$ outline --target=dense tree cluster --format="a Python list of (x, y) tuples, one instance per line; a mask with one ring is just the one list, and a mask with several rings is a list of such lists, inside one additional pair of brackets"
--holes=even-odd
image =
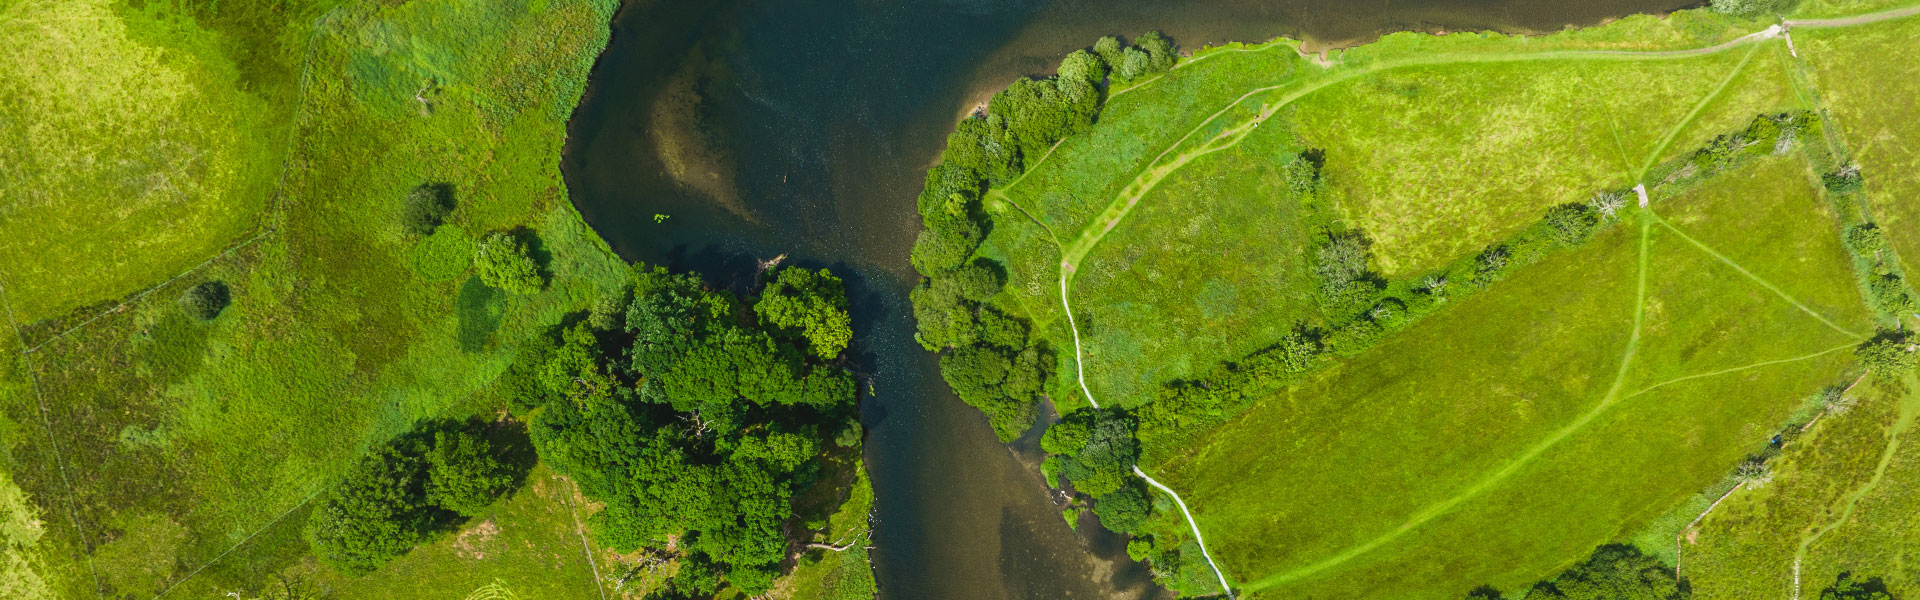
[(705, 597), (724, 583), (752, 595), (769, 588), (790, 545), (783, 530), (794, 516), (789, 498), (816, 478), (821, 452), (837, 438), (858, 443), (841, 429), (856, 426), (854, 380), (845, 369), (830, 364), (851, 338), (844, 285), (829, 272), (789, 268), (773, 273), (764, 291), (749, 304), (726, 292), (707, 289), (698, 278), (639, 265), (632, 272), (631, 287), (595, 304), (588, 318), (562, 331), (560, 339), (533, 344), (519, 353), (498, 385), (524, 409), (540, 407), (532, 422), (532, 440), (542, 460), (579, 483), (584, 494), (606, 506), (589, 521), (600, 542), (623, 553), (644, 547), (663, 548), (674, 538), (682, 557), (676, 577), (656, 595), (662, 598)]
[(1094, 511), (1106, 528), (1119, 533), (1131, 533), (1139, 530), (1151, 514), (1152, 506), (1143, 482), (1130, 472), (1139, 458), (1140, 447), (1135, 435), (1137, 420), (1123, 410), (1084, 408), (1064, 414), (1061, 420), (1048, 428), (1041, 441), (1042, 448), (1050, 454), (1051, 470), (1068, 479), (1077, 491), (1095, 499)]
[(476, 516), (515, 483), (525, 472), (508, 460), (499, 449), (480, 434), (478, 423), (429, 422), (415, 431), (373, 449), (350, 468), (342, 480), (325, 493), (309, 516), (303, 533), (319, 561), (348, 575), (360, 575), (376, 569), (466, 517)]

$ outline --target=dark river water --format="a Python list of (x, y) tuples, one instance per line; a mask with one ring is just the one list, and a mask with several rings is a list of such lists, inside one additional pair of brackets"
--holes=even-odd
[(1031, 435), (1010, 446), (998, 443), (982, 416), (953, 397), (939, 377), (935, 359), (915, 345), (907, 292), (917, 279), (906, 259), (918, 226), (913, 204), (923, 171), (936, 157), (955, 121), (975, 104), (1020, 75), (1045, 74), (1065, 54), (1108, 34), (1129, 36), (1157, 28), (1186, 48), (1228, 41), (1264, 41), (1283, 34), (1325, 44), (1346, 44), (1401, 29), (1548, 31), (1631, 13), (1673, 10), (1687, 0), (1184, 1), (1180, 0), (737, 0), (731, 1), (637, 0), (624, 7), (573, 121), (563, 167), (574, 202), (597, 232), (626, 258), (698, 271), (713, 281), (744, 289), (760, 260), (786, 255), (789, 264), (831, 267), (849, 281), (855, 309), (854, 367), (872, 385), (861, 410), (868, 430), (866, 457), (877, 495), (874, 561), (883, 599), (1149, 598), (1170, 596), (1124, 555), (1123, 543), (1092, 526), (1069, 530), (1037, 470), (1038, 451)]

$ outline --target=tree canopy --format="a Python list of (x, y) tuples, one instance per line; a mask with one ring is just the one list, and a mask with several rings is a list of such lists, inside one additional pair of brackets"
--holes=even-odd
[(545, 286), (545, 281), (525, 242), (514, 236), (501, 231), (489, 235), (476, 245), (473, 264), (482, 282), (493, 287), (520, 294), (538, 293)]
[(631, 271), (631, 287), (595, 310), (622, 315), (620, 319), (588, 319), (568, 329), (538, 367), (537, 384), (520, 386), (549, 397), (531, 425), (534, 447), (550, 466), (578, 482), (584, 494), (605, 506), (588, 520), (595, 537), (618, 552), (665, 547), (670, 538), (679, 539), (681, 573), (655, 594), (661, 598), (705, 597), (724, 583), (751, 595), (766, 591), (787, 554), (786, 524), (795, 517), (791, 497), (817, 477), (820, 455), (856, 412), (852, 375), (823, 361), (837, 356), (850, 338), (843, 282), (826, 270), (783, 269), (750, 305), (726, 292), (707, 289), (698, 278), (638, 264)]

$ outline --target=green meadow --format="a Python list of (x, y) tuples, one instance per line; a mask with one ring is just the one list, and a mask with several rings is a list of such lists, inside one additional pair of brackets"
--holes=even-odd
[[(541, 467), (487, 510), (366, 577), (346, 577), (315, 563), (300, 532), (315, 498), (365, 451), (429, 418), (479, 418), (505, 431), (524, 430), (493, 385), (520, 346), (628, 282), (626, 268), (569, 204), (558, 167), (566, 121), (581, 93), (617, 3), (603, 0), (260, 3), (146, 3), (143, 8), (89, 1), (0, 3), (0, 30), (19, 43), (0, 50), (0, 119), (28, 126), (0, 128), (0, 197), (0, 291), (10, 331), (0, 358), (0, 510), (5, 526), (6, 590), (20, 598), (293, 597), (318, 590), (343, 598), (580, 598), (643, 593), (665, 576), (636, 558), (602, 550), (582, 528), (591, 512), (570, 482)], [(484, 284), (467, 266), (475, 239), (497, 230), (528, 237), (546, 286), (535, 294), (513, 294)], [(454, 208), (432, 236), (411, 235), (403, 226), (404, 198), (422, 184), (450, 188)], [(189, 317), (176, 298), (203, 281), (224, 283), (232, 302), (208, 322)], [(828, 569), (852, 598), (872, 589), (863, 550)]]
[[(1911, 61), (1900, 61), (1917, 19), (1882, 3), (1807, 3), (1804, 16), (1877, 14), (1866, 20), (1796, 27), (1793, 49), (1764, 22), (1692, 10), (1537, 37), (1396, 34), (1344, 51), (1304, 56), (1293, 41), (1199, 49), (1166, 74), (1111, 90), (1094, 127), (1063, 139), (1015, 180), (988, 188), (981, 203), (993, 224), (978, 254), (1008, 268), (1007, 285), (991, 304), (1027, 318), (1062, 352), (1050, 399), (1065, 412), (1096, 401), (1141, 415), (1141, 467), (1181, 494), (1227, 580), (1253, 598), (1458, 598), (1483, 585), (1519, 596), (1607, 544), (1630, 543), (1660, 563), (1701, 554), (1674, 544), (1692, 521), (1735, 485), (1735, 467), (1770, 464), (1772, 439), (1827, 409), (1821, 388), (1858, 374), (1854, 348), (1898, 319), (1871, 280), (1905, 289), (1898, 260), (1849, 247), (1854, 226), (1875, 221), (1901, 255), (1911, 255), (1907, 130)], [(1188, 594), (1220, 592), (1179, 507), (1154, 491), (1154, 519), (1132, 534), (1168, 584)], [(1364, 235), (1364, 270), (1383, 299), (1357, 316), (1327, 312), (1318, 255), (1334, 238)], [(1611, 199), (1592, 238), (1541, 247), (1545, 213)], [(1288, 375), (1262, 374), (1262, 353), (1307, 339), (1325, 354)], [(1244, 392), (1243, 404), (1205, 405), (1198, 429), (1167, 429), (1156, 402), (1214, 402)], [(1833, 583), (1849, 550), (1832, 549), (1804, 590), (1813, 595)], [(1833, 177), (1856, 161), (1868, 182), (1858, 196)], [(1741, 565), (1738, 550), (1699, 560)], [(1637, 209), (1634, 185), (1646, 185), (1651, 204)], [(1862, 534), (1897, 540), (1894, 523)], [(1311, 161), (1315, 178), (1303, 186), (1300, 164)]]

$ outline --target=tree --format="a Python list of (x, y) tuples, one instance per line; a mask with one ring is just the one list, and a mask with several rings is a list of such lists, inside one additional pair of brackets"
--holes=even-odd
[(1586, 560), (1571, 567), (1550, 581), (1537, 584), (1528, 598), (1538, 597), (1553, 600), (1682, 600), (1690, 595), (1675, 577), (1672, 570), (1657, 559), (1643, 554), (1631, 545), (1613, 544), (1600, 547)]
[(210, 321), (217, 317), (231, 302), (229, 287), (223, 281), (207, 281), (194, 286), (183, 293), (178, 302), (183, 312), (189, 316), (201, 321)]
[(356, 576), (370, 572), (406, 552), (421, 539), (428, 515), (422, 492), (420, 459), (391, 446), (381, 446), (351, 467), (342, 481), (328, 492), (309, 516), (303, 533), (317, 559), (342, 573)]
[(490, 286), (519, 294), (530, 294), (539, 292), (545, 286), (545, 280), (525, 243), (508, 233), (497, 232), (491, 234), (475, 247), (474, 265), (482, 282)]
[(1099, 57), (1110, 68), (1117, 68), (1123, 57), (1123, 45), (1117, 37), (1111, 36), (1105, 36), (1098, 39), (1093, 46), (1093, 53)]
[(1122, 485), (1119, 489), (1098, 498), (1094, 506), (1094, 511), (1103, 526), (1117, 533), (1130, 533), (1138, 530), (1144, 525), (1152, 510), (1152, 504), (1139, 482), (1130, 482)]
[(1920, 356), (1915, 355), (1915, 346), (1910, 333), (1903, 331), (1882, 331), (1856, 348), (1856, 356), (1869, 368), (1886, 380), (1896, 380), (1913, 372)]
[(483, 438), (463, 430), (435, 432), (432, 450), (427, 453), (428, 473), (426, 492), (427, 501), (442, 508), (470, 517), (478, 515), (512, 484), (514, 470), (496, 456), (490, 444)]
[(1850, 572), (1843, 572), (1838, 575), (1834, 584), (1822, 590), (1818, 600), (1894, 600), (1883, 580), (1877, 576), (1865, 579), (1854, 579)]
[(985, 302), (1001, 291), (1005, 284), (1005, 276), (997, 264), (988, 259), (979, 259), (968, 265), (955, 270), (948, 275), (954, 283), (961, 298), (975, 302)]
[(1158, 72), (1170, 69), (1178, 59), (1171, 42), (1158, 31), (1150, 31), (1135, 40), (1135, 45), (1145, 52), (1149, 58), (1151, 71)]
[(413, 235), (428, 235), (441, 225), (446, 217), (455, 208), (451, 185), (435, 183), (423, 183), (411, 190), (407, 196), (404, 209), (402, 224), (406, 232)]
[(847, 296), (843, 281), (825, 269), (814, 271), (790, 267), (779, 271), (753, 307), (763, 322), (775, 328), (797, 333), (814, 356), (824, 359), (836, 358), (851, 340), (852, 335)]
[(930, 215), (926, 219), (927, 229), (920, 233), (911, 251), (911, 262), (918, 272), (929, 277), (938, 276), (963, 265), (984, 239), (984, 230), (967, 214), (970, 202), (957, 194), (947, 202), (947, 208)]
[(1057, 72), (1057, 77), (1066, 81), (1076, 81), (1091, 84), (1098, 84), (1106, 79), (1108, 72), (1108, 65), (1100, 56), (1083, 50), (1076, 50), (1068, 55), (1062, 62)]

